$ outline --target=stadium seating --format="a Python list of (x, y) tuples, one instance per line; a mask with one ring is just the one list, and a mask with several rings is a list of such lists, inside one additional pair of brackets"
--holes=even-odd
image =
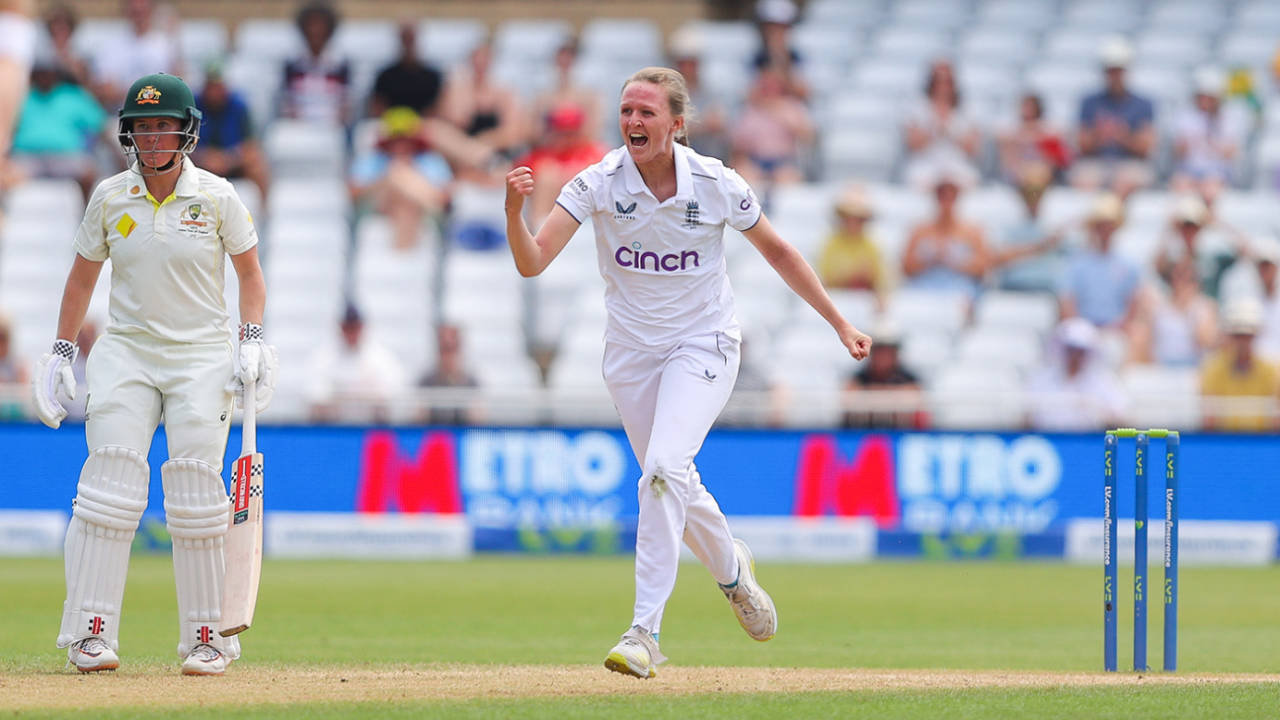
[[(911, 229), (934, 213), (933, 197), (902, 184), (904, 116), (922, 97), (927, 65), (940, 57), (953, 59), (965, 111), (985, 135), (981, 182), (961, 195), (960, 216), (979, 224), (993, 245), (1024, 218), (1024, 206), (995, 163), (994, 135), (1014, 123), (1021, 93), (1039, 92), (1051, 124), (1071, 137), (1083, 97), (1103, 87), (1097, 56), (1102, 37), (1121, 32), (1134, 44), (1129, 84), (1156, 104), (1158, 186), (1132, 195), (1115, 246), (1149, 271), (1176, 199), (1167, 186), (1177, 117), (1190, 103), (1195, 71), (1201, 65), (1250, 68), (1263, 111), (1239, 163), (1242, 181), (1222, 192), (1214, 209), (1220, 221), (1253, 237), (1277, 232), (1274, 190), (1280, 182), (1280, 127), (1269, 70), (1280, 34), (1280, 5), (1269, 0), (808, 0), (792, 32), (818, 128), (815, 171), (806, 183), (760, 190), (773, 226), (814, 262), (833, 226), (832, 199), (850, 182), (865, 186), (875, 212), (869, 230), (890, 269), (896, 269)], [(349, 129), (276, 118), (283, 61), (302, 52), (297, 27), (289, 18), (248, 17), (230, 27), (218, 20), (187, 18), (179, 26), (189, 77), (198, 83), (206, 61), (223, 57), (227, 80), (248, 99), (274, 181), (265, 200), (253, 184), (237, 180), (236, 189), (258, 222), (271, 299), (266, 320), (286, 364), (303, 364), (318, 340), (333, 333), (345, 300), (353, 299), (365, 314), (370, 331), (397, 350), (415, 378), (431, 366), (435, 354), (433, 326), (444, 319), (462, 326), (465, 353), (484, 387), (498, 389), (489, 420), (533, 421), (526, 405), (553, 399), (551, 413), (535, 419), (577, 423), (616, 422), (599, 373), (605, 317), (592, 228), (583, 228), (547, 272), (532, 281), (517, 277), (504, 244), (488, 250), (473, 245), (477, 237), (500, 237), (504, 224), (501, 188), (464, 183), (453, 189), (451, 218), (412, 250), (394, 249), (386, 220), (354, 211), (345, 183), (348, 159), (373, 146), (378, 121), (359, 120)], [(865, 292), (835, 292), (832, 297), (845, 316), (869, 332), (890, 323), (902, 333), (903, 360), (925, 383), (932, 420), (941, 427), (1016, 427), (1026, 420), (1020, 381), (1037, 365), (1059, 315), (1055, 297), (986, 289), (974, 300), (899, 287), (881, 301)], [(638, 10), (636, 18), (599, 17), (580, 23), (532, 15), (489, 23), (476, 17), (419, 18), (417, 54), (446, 72), (465, 64), (468, 53), (492, 33), (495, 77), (530, 99), (554, 81), (551, 57), (575, 33), (581, 47), (573, 81), (611, 96), (635, 67), (662, 62), (671, 26)], [(824, 320), (797, 298), (740, 233), (727, 232), (726, 259), (744, 332), (760, 357), (804, 399), (783, 413), (788, 425), (833, 425), (841, 419), (839, 389), (852, 368)], [(84, 210), (76, 184), (35, 180), (11, 191), (0, 239), (0, 307), (18, 318), (15, 347), (26, 356), (43, 351), (53, 319), (49, 298), (64, 278), (75, 221)], [(696, 20), (680, 26), (699, 42), (703, 91), (734, 112), (749, 90), (760, 33), (748, 20)], [(1121, 371), (1135, 423), (1195, 426), (1200, 416), (1193, 371), (1139, 366)], [(399, 51), (395, 18), (345, 18), (334, 39), (334, 51), (352, 62), (352, 98), (365, 97), (377, 71)], [(1083, 243), (1082, 221), (1096, 197), (1092, 192), (1054, 185), (1041, 202), (1041, 227), (1066, 230), (1068, 247)], [(89, 56), (128, 31), (119, 19), (85, 18), (76, 31), (74, 46)], [(306, 412), (299, 378), (282, 374), (280, 419), (296, 419)], [(90, 312), (105, 314), (106, 282), (102, 282)], [(545, 382), (535, 356), (552, 357)], [(234, 299), (235, 273), (228, 273), (227, 296)], [(602, 137), (618, 139), (610, 121)], [(1108, 350), (1118, 362), (1123, 346)]]

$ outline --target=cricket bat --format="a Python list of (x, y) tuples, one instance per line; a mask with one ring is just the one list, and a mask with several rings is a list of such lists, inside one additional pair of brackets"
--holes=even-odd
[(241, 454), (234, 464), (231, 494), (231, 507), (228, 530), (225, 539), (225, 573), (221, 609), (221, 624), (218, 631), (221, 636), (230, 637), (248, 629), (252, 624), (258, 592), (263, 546), (263, 455), (256, 451), (256, 429), (255, 382), (245, 383)]

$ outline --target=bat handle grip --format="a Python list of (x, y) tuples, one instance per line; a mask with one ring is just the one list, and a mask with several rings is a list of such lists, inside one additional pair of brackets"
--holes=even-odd
[(244, 383), (244, 396), (242, 424), (242, 445), (241, 456), (256, 453), (256, 400), (255, 395), (256, 381), (249, 381)]

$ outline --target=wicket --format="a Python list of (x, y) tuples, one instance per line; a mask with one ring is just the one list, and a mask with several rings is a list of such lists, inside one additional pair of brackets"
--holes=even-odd
[(1178, 432), (1164, 429), (1137, 430), (1130, 427), (1106, 431), (1104, 444), (1103, 549), (1104, 583), (1104, 666), (1106, 671), (1117, 671), (1117, 615), (1116, 600), (1117, 576), (1116, 473), (1117, 452), (1120, 438), (1135, 438), (1135, 558), (1134, 581), (1134, 671), (1147, 671), (1147, 667), (1148, 521), (1148, 491), (1147, 468), (1150, 437), (1165, 440), (1165, 487), (1164, 588), (1164, 623), (1163, 670), (1169, 672), (1176, 671), (1177, 643), (1178, 556), (1178, 483), (1177, 468), (1180, 437)]

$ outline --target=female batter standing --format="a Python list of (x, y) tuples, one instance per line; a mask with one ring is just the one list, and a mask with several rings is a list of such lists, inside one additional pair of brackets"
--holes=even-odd
[[(63, 294), (54, 347), (39, 362), (32, 382), (39, 419), (55, 429), (67, 414), (58, 397), (75, 397), (74, 342), (105, 259), (112, 259), (109, 326), (89, 355), (86, 434), (89, 456), (81, 471), (65, 546), (67, 593), (57, 644), (82, 673), (118, 668), (118, 632), (130, 543), (147, 502), (150, 473), (146, 459), (158, 422), (164, 417), (170, 459), (161, 467), (166, 523), (172, 539), (180, 630), (178, 649), (183, 674), (218, 675), (239, 655), (239, 643), (217, 635), (224, 567), (223, 541), (228, 521), (228, 496), (221, 474), (233, 394), (243, 397), (244, 383), (256, 380), (255, 406), (262, 411), (271, 398), (275, 367), (274, 349), (262, 344), (262, 319), (266, 293), (252, 220), (228, 181), (194, 166), (187, 157), (198, 141), (200, 117), (189, 88), (179, 77), (158, 73), (140, 78), (130, 87), (119, 115), (119, 140), (132, 161), (130, 169), (104, 180), (92, 194), (74, 244), (76, 253)], [(224, 298), (224, 263), (229, 254), (239, 281), (240, 339), (235, 361)]]
[(506, 209), (508, 238), (518, 271), (526, 277), (541, 273), (564, 247), (583, 220), (593, 219), (608, 312), (603, 374), (641, 469), (636, 555), (636, 598), (632, 625), (604, 660), (608, 669), (648, 679), (664, 659), (657, 645), (662, 613), (676, 580), (680, 543), (682, 539), (716, 578), (748, 635), (762, 641), (772, 637), (778, 625), (773, 601), (754, 579), (750, 551), (731, 534), (725, 517), (701, 480), (693, 461), (733, 388), (738, 370), (740, 334), (723, 253), (723, 229), (726, 224), (743, 232), (791, 288), (826, 319), (855, 360), (866, 358), (872, 341), (843, 318), (800, 253), (777, 234), (762, 213), (757, 198), (740, 176), (717, 160), (698, 155), (686, 146), (685, 124), (690, 108), (685, 81), (678, 71), (648, 67), (631, 76), (623, 86), (618, 123), (625, 143), (567, 183), (536, 237), (520, 216), (525, 196), (533, 192), (532, 170), (520, 166), (507, 175)]

